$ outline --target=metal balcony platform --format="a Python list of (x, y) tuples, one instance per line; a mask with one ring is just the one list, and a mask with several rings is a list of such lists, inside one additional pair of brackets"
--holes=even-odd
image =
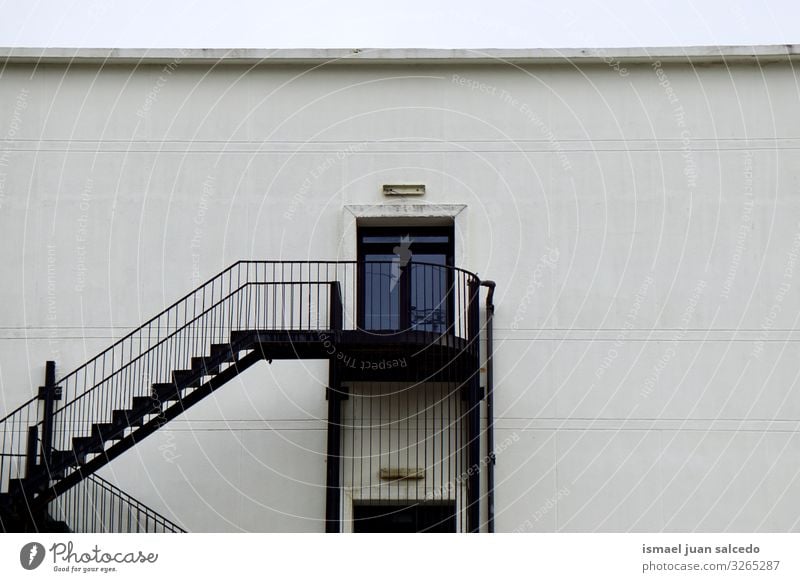
[(417, 330), (395, 331), (339, 330), (248, 330), (233, 332), (231, 336), (232, 343), (246, 344), (261, 352), (263, 358), (269, 360), (316, 359), (334, 360), (339, 363), (339, 372), (342, 381), (465, 381), (476, 371), (477, 348), (467, 340), (451, 335)]

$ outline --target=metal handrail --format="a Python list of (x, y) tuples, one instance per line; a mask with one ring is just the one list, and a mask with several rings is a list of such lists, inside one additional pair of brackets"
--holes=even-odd
[(49, 504), (48, 511), (51, 519), (64, 522), (72, 533), (187, 533), (184, 528), (151, 508), (113, 484), (97, 475), (89, 475), (77, 486), (70, 489)]
[[(211, 343), (226, 343), (237, 329), (269, 328), (282, 329), (323, 330), (329, 327), (325, 308), (329, 303), (328, 290), (331, 283), (338, 284), (345, 315), (344, 329), (360, 329), (364, 313), (361, 280), (368, 264), (373, 272), (395, 272), (398, 261), (238, 261), (168, 307), (82, 365), (55, 381), (63, 393), (62, 403), (49, 419), (56, 424), (49, 431), (54, 434), (53, 450), (68, 450), (74, 437), (87, 435), (93, 423), (110, 422), (112, 410), (126, 408), (132, 397), (149, 395), (152, 383), (171, 381), (170, 372), (189, 366), (191, 358), (205, 355)], [(422, 286), (422, 296), (415, 297), (416, 311), (443, 313), (441, 303), (445, 292), (454, 304), (452, 320), (429, 330), (464, 338), (472, 350), (477, 330), (474, 315), (477, 311), (477, 276), (460, 268), (419, 262), (411, 262), (423, 275), (433, 281), (436, 274), (439, 283), (428, 289)], [(9, 479), (22, 476), (27, 428), (38, 422), (41, 434), (45, 434), (38, 398), (33, 398), (0, 421), (0, 493), (7, 489)], [(392, 295), (393, 287), (380, 286), (369, 291), (383, 300)], [(417, 326), (431, 325), (429, 321), (410, 321)], [(409, 292), (420, 294), (420, 288)]]

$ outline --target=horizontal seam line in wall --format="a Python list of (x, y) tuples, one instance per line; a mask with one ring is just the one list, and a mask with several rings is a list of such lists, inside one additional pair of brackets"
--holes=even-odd
[(800, 429), (793, 430), (789, 429), (773, 428), (765, 428), (761, 429), (753, 428), (695, 428), (677, 427), (673, 428), (669, 427), (646, 427), (642, 428), (626, 427), (607, 428), (599, 427), (587, 427), (583, 428), (577, 427), (497, 427), (496, 425), (495, 430), (527, 432), (539, 432), (543, 431), (552, 432), (655, 432), (663, 431), (674, 432), (691, 432), (708, 433), (712, 432), (753, 433), (794, 434), (800, 434)]
[[(425, 139), (343, 140), (269, 140), (265, 141), (245, 140), (174, 139), (154, 140), (141, 139), (135, 140), (111, 139), (78, 139), (66, 138), (32, 139), (20, 138), (5, 141), (6, 143), (35, 144), (71, 143), (84, 145), (93, 144), (136, 145), (192, 144), (247, 145), (294, 145), (303, 146), (326, 145), (358, 145), (399, 144), (404, 145), (427, 144), (469, 144), (473, 143), (484, 144), (491, 143), (536, 144), (551, 145), (553, 140), (543, 139), (510, 138), (504, 139)], [(687, 141), (679, 137), (640, 137), (636, 138), (610, 137), (608, 138), (564, 138), (555, 140), (558, 143), (581, 144), (604, 143), (652, 143), (656, 142), (669, 143), (673, 142), (683, 147)], [(723, 137), (719, 138), (703, 137), (690, 138), (688, 143), (718, 143), (722, 142), (745, 143), (771, 142), (776, 143), (796, 141), (800, 140), (800, 136), (794, 137)]]
[[(767, 329), (757, 328), (673, 328), (669, 327), (643, 328), (521, 328), (499, 327), (495, 325), (494, 330), (513, 331), (533, 331), (554, 332), (558, 331), (575, 332), (616, 332), (620, 331), (631, 332), (670, 331), (724, 332), (800, 332), (800, 328), (771, 328)], [(127, 330), (139, 326), (114, 326), (89, 325), (85, 326), (0, 326), (0, 330), (55, 330), (108, 329)]]
[(588, 417), (524, 417), (498, 416), (496, 420), (542, 421), (575, 421), (604, 422), (608, 421), (619, 422), (721, 422), (793, 422), (800, 423), (800, 418), (796, 419), (745, 418), (728, 417), (724, 418), (692, 418), (670, 417), (638, 417), (634, 419), (619, 417), (604, 417), (600, 418)]
[[(428, 139), (395, 139), (373, 140), (271, 140), (266, 141), (250, 140), (165, 139), (159, 140), (140, 139), (136, 140), (114, 139), (48, 138), (17, 138), (9, 141), (23, 143), (47, 143), (54, 142), (77, 143), (155, 144), (174, 143), (235, 144), (260, 144), (264, 143), (279, 144), (377, 144), (398, 143), (403, 144), (426, 143), (501, 143), (506, 142), (539, 143), (549, 144), (552, 140), (544, 139), (463, 139), (449, 140), (432, 138)], [(608, 137), (610, 138), (565, 138), (557, 141), (576, 143), (609, 142), (638, 142), (671, 141), (683, 143), (683, 138), (678, 137), (668, 138), (660, 138), (656, 137), (640, 138)], [(783, 136), (737, 137), (692, 137), (689, 141), (702, 142), (739, 141), (743, 142), (800, 140), (800, 136)]]
[[(800, 338), (773, 339), (755, 338), (748, 339), (740, 338), (668, 338), (626, 338), (622, 340), (614, 338), (571, 338), (565, 337), (559, 338), (537, 337), (526, 338), (522, 337), (494, 337), (495, 341), (510, 342), (522, 341), (539, 342), (602, 342), (602, 343), (623, 341), (625, 343), (661, 343), (665, 342), (700, 343), (716, 343), (727, 342), (750, 343), (754, 342), (775, 343), (795, 343), (800, 342)], [(0, 337), (0, 341), (39, 340), (106, 340), (113, 341), (120, 338), (105, 336), (94, 336), (82, 335), (80, 336), (33, 336), (11, 337)]]
[[(702, 428), (674, 427), (558, 427), (502, 426), (495, 430), (510, 430), (523, 432), (546, 431), (571, 432), (655, 432), (659, 431), (680, 432), (698, 432), (702, 433), (717, 432), (754, 433), (800, 434), (800, 429), (790, 429), (777, 427), (757, 428), (748, 428), (712, 427)], [(179, 428), (173, 429), (169, 432), (264, 432), (268, 431), (275, 432), (301, 431), (326, 432), (326, 427), (279, 428), (274, 427), (265, 427), (261, 428)], [(403, 427), (391, 429), (386, 429), (382, 432), (402, 432), (407, 430)]]
[[(592, 333), (615, 332), (635, 333), (648, 332), (670, 332), (674, 331), (711, 333), (720, 332), (766, 332), (770, 333), (781, 332), (800, 332), (800, 328), (676, 328), (668, 327), (638, 328), (515, 328), (494, 326), (495, 331), (530, 332), (581, 332)], [(35, 331), (66, 330), (129, 330), (138, 326), (96, 326), (88, 325), (86, 326), (0, 326), (0, 330), (13, 331), (22, 331), (26, 330)], [(177, 328), (171, 325), (170, 330)], [(212, 328), (219, 329), (219, 325)]]
[(774, 147), (745, 147), (713, 148), (707, 147), (696, 149), (679, 147), (661, 148), (657, 147), (640, 149), (622, 147), (618, 148), (557, 149), (551, 148), (533, 149), (512, 148), (508, 149), (440, 149), (424, 148), (389, 150), (377, 150), (340, 152), (336, 150), (292, 150), (278, 151), (259, 149), (246, 150), (210, 149), (197, 150), (187, 149), (122, 149), (116, 150), (88, 149), (27, 149), (7, 148), (2, 151), (40, 154), (51, 153), (120, 154), (145, 153), (154, 154), (238, 154), (283, 155), (312, 154), (327, 154), (346, 153), (348, 157), (359, 155), (390, 154), (441, 153), (451, 153), (470, 154), (474, 153), (489, 154), (493, 153), (504, 154), (517, 154), (536, 153), (562, 155), (573, 153), (621, 152), (630, 153), (654, 153), (673, 152), (677, 153), (696, 152), (751, 151), (791, 151), (800, 150), (800, 146)]
[[(700, 423), (700, 422), (721, 424), (728, 423), (768, 423), (779, 424), (794, 423), (800, 425), (800, 419), (746, 419), (734, 418), (716, 419), (700, 418), (696, 419), (672, 418), (655, 419), (649, 418), (626, 419), (622, 418), (604, 418), (600, 419), (586, 418), (552, 418), (538, 417), (534, 418), (518, 417), (497, 417), (494, 422), (521, 422), (574, 423), (578, 422), (601, 423), (620, 423), (624, 424), (647, 423)], [(327, 423), (325, 419), (281, 419), (259, 420), (242, 420), (232, 421), (208, 419), (204, 420), (183, 421), (179, 424), (171, 425), (177, 427), (196, 424), (219, 424), (226, 425), (261, 423), (268, 425), (272, 423), (298, 423), (302, 422), (315, 423)], [(93, 423), (87, 422), (82, 424), (88, 426)], [(185, 428), (192, 429), (191, 425)]]
[(717, 332), (729, 331), (738, 332), (791, 332), (800, 331), (800, 329), (794, 328), (772, 328), (768, 329), (754, 328), (669, 328), (665, 327), (657, 328), (520, 328), (501, 327), (495, 326), (494, 330), (513, 331), (569, 331), (592, 332), (617, 331), (634, 332), (665, 331), (682, 331)]
[(800, 342), (800, 338), (773, 339), (753, 338), (749, 339), (729, 338), (671, 338), (667, 337), (663, 338), (631, 338), (627, 337), (621, 340), (614, 338), (570, 338), (564, 337), (558, 338), (536, 337), (527, 338), (513, 337), (494, 337), (495, 341), (511, 342), (519, 341), (582, 342), (601, 342), (605, 343), (609, 342), (640, 343), (664, 343), (662, 342), (705, 343), (735, 342), (744, 343), (760, 342), (769, 343), (795, 343)]

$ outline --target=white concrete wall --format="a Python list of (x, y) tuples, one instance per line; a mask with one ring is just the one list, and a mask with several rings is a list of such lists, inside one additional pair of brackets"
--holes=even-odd
[[(330, 67), (162, 64), (112, 65), (8, 64), (0, 73), (0, 258), (0, 407), (6, 410), (25, 400), (42, 381), (45, 359), (56, 359), (63, 373), (236, 259), (331, 259), (353, 256), (351, 218), (344, 205), (402, 203), (382, 198), (383, 183), (425, 183), (424, 204), (466, 204), (459, 218), (457, 250), (461, 266), (498, 282), (496, 330), (497, 441), (509, 443), (497, 458), (497, 526), (500, 531), (800, 530), (798, 355), (800, 216), (798, 84), (788, 61), (758, 65), (626, 65), (623, 73), (605, 65), (364, 64)], [(324, 514), (324, 365), (284, 363), (258, 367), (103, 471), (131, 493), (196, 530), (322, 531)]]

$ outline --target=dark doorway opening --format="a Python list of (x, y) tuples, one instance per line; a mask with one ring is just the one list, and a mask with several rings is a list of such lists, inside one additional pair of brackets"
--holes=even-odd
[(456, 533), (456, 510), (454, 502), (425, 502), (409, 504), (394, 504), (358, 503), (354, 504), (353, 511), (354, 522), (352, 530), (356, 533)]

